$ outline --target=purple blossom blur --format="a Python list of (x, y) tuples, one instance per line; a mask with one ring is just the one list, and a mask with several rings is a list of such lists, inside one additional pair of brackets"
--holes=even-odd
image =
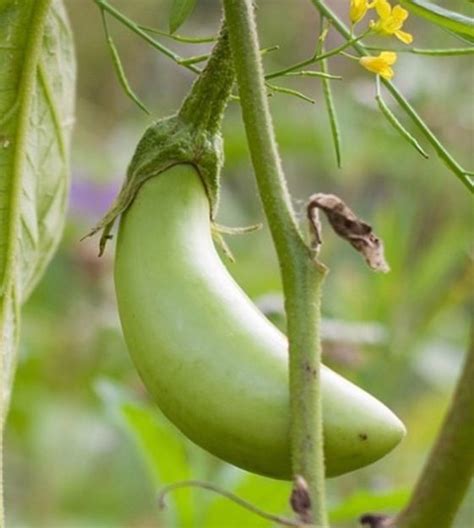
[(99, 219), (105, 214), (119, 190), (119, 179), (113, 182), (105, 183), (101, 183), (95, 182), (83, 174), (78, 173), (74, 173), (71, 185), (69, 215), (75, 220), (80, 220), (90, 224)]

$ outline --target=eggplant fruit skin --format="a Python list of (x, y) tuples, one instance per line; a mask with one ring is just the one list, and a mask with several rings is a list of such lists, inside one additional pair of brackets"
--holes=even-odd
[[(190, 165), (176, 165), (144, 183), (127, 211), (121, 217), (115, 260), (115, 285), (120, 317), (127, 346), (144, 384), (165, 415), (192, 441), (223, 460), (252, 472), (279, 479), (291, 479), (287, 339), (258, 309), (233, 279), (219, 258), (212, 240), (208, 197), (197, 171)], [(372, 463), (393, 449), (405, 435), (404, 425), (386, 406), (366, 392), (323, 365), (321, 374), (326, 468), (326, 476), (336, 476)]]

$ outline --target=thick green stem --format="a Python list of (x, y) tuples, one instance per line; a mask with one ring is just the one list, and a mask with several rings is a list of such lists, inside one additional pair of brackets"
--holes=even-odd
[[(421, 475), (409, 505), (394, 522), (393, 526), (400, 528), (425, 528), (429, 527), (446, 528), (452, 525), (452, 521), (466, 492), (474, 471), (474, 390), (474, 338), (471, 333), (471, 345), (451, 406), (424, 470)], [(404, 97), (391, 81), (382, 81), (400, 105), (411, 118), (447, 165), (472, 192), (472, 186), (469, 182), (466, 173), (447, 151)], [(340, 34), (349, 41), (352, 33), (323, 0), (311, 0), (322, 16), (327, 17)], [(352, 45), (360, 55), (368, 55), (368, 51), (362, 43), (358, 42)]]
[(452, 524), (456, 513), (466, 493), (474, 472), (474, 329), (473, 327), (469, 351), (449, 409), (436, 442), (427, 461), (408, 505), (395, 520), (394, 525), (398, 528), (424, 528), (428, 527), (449, 528)]
[[(127, 172), (127, 177), (119, 194), (109, 210), (99, 223), (89, 232), (88, 237), (102, 230), (99, 255), (103, 254), (111, 230), (116, 218), (128, 208), (144, 181), (159, 174), (176, 163), (191, 163), (198, 169), (209, 196), (213, 219), (216, 213), (219, 193), (219, 176), (223, 160), (222, 144), (220, 129), (226, 105), (230, 97), (234, 79), (234, 67), (227, 32), (224, 21), (219, 36), (206, 66), (195, 81), (177, 114), (157, 121), (146, 130), (137, 147)], [(104, 0), (94, 0), (104, 6)]]
[(223, 22), (217, 42), (205, 68), (194, 83), (190, 92), (183, 103), (179, 111), (179, 117), (189, 123), (212, 134), (217, 133), (220, 129), (224, 111), (228, 101), (234, 80), (234, 69), (226, 26)]
[(312, 522), (319, 527), (328, 526), (325, 503), (322, 416), (320, 389), (320, 347), (319, 330), (320, 308), (320, 288), (324, 274), (323, 267), (316, 264), (298, 229), (278, 154), (266, 93), (253, 9), (251, 0), (223, 0), (239, 89), (242, 110), (250, 152), (260, 194), (278, 255), (283, 281), (288, 327), (290, 366), (291, 446), (294, 473), (303, 477), (308, 484), (312, 511)]

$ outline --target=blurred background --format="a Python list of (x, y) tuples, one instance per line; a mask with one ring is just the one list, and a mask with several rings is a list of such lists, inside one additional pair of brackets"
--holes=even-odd
[[(114, 247), (110, 243), (104, 258), (97, 259), (97, 240), (79, 240), (104, 213), (120, 186), (136, 143), (151, 120), (126, 98), (115, 76), (97, 8), (91, 0), (66, 0), (75, 35), (79, 68), (70, 207), (64, 239), (43, 280), (24, 309), (20, 358), (6, 437), (6, 489), (9, 527), (149, 528), (154, 527), (235, 528), (272, 526), (218, 496), (199, 490), (181, 490), (168, 498), (165, 512), (158, 511), (157, 492), (162, 485), (191, 477), (210, 480), (274, 513), (288, 514), (289, 484), (255, 476), (218, 461), (185, 439), (149, 400), (128, 356), (117, 315), (112, 277)], [(331, 60), (330, 69), (345, 79), (332, 82), (343, 136), (343, 168), (337, 168), (319, 79), (290, 79), (277, 83), (301, 90), (317, 101), (314, 105), (284, 94), (275, 94), (270, 101), (285, 170), (296, 207), (303, 222), (305, 199), (314, 192), (336, 193), (373, 226), (384, 241), (391, 274), (374, 275), (356, 253), (325, 226), (321, 258), (331, 270), (325, 283), (323, 304), (324, 362), (380, 398), (400, 416), (408, 427), (408, 438), (392, 453), (373, 466), (328, 481), (329, 504), (334, 527), (355, 527), (357, 518), (368, 511), (395, 512), (405, 503), (442, 420), (467, 344), (471, 304), (473, 215), (468, 192), (423, 141), (431, 157), (425, 161), (387, 123), (374, 105), (374, 77), (352, 60), (342, 57)], [(462, 164), (473, 170), (472, 60), (468, 57), (433, 58), (400, 53), (394, 80)], [(157, 118), (174, 112), (188, 89), (194, 76), (154, 50), (132, 33), (110, 19), (110, 26), (131, 84)], [(268, 71), (307, 58), (313, 51), (319, 23), (314, 9), (309, 1), (259, 0), (258, 11), (262, 47), (280, 45), (280, 50), (264, 56)], [(264, 221), (251, 168), (238, 103), (231, 103), (224, 124), (226, 158), (219, 223), (242, 226)], [(261, 231), (227, 240), (237, 260), (226, 264), (241, 286), (276, 323), (284, 328), (279, 271), (266, 224)], [(141, 23), (167, 30), (169, 0), (115, 1), (114, 5)], [(196, 11), (180, 32), (195, 36), (215, 34), (220, 16), (217, 1), (199, 0)], [(450, 47), (462, 45), (448, 34), (410, 16), (406, 25), (419, 47)], [(457, 528), (474, 525), (473, 489), (457, 519)], [(203, 53), (209, 46), (179, 44), (160, 39), (185, 57)], [(328, 49), (341, 43), (335, 31), (329, 31)], [(466, 7), (466, 2), (449, 0), (449, 8)], [(331, 2), (344, 15), (348, 2)], [(405, 125), (411, 126), (396, 106), (391, 105)]]

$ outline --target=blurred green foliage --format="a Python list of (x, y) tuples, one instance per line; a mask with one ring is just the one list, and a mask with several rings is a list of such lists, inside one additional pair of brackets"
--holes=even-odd
[[(155, 497), (163, 484), (190, 478), (208, 479), (275, 513), (288, 514), (289, 484), (251, 475), (218, 461), (187, 441), (149, 401), (130, 360), (120, 330), (113, 292), (113, 246), (101, 260), (97, 259), (97, 240), (79, 242), (80, 237), (99, 219), (122, 179), (129, 159), (147, 120), (120, 91), (105, 44), (98, 10), (87, 0), (67, 1), (75, 33), (79, 66), (78, 106), (73, 159), (73, 185), (69, 221), (62, 245), (48, 272), (25, 309), (19, 365), (6, 438), (6, 490), (9, 527), (193, 527), (198, 528), (263, 527), (271, 524), (204, 490), (182, 490), (167, 498), (168, 508), (160, 513)], [(329, 481), (328, 492), (334, 527), (355, 526), (357, 517), (368, 511), (396, 511), (404, 504), (441, 421), (466, 346), (471, 305), (473, 216), (468, 193), (432, 153), (426, 162), (393, 131), (375, 107), (373, 77), (347, 58), (331, 60), (331, 72), (343, 75), (344, 80), (332, 82), (343, 135), (343, 168), (337, 170), (320, 83), (316, 78), (281, 81), (303, 91), (318, 101), (315, 106), (279, 93), (270, 99), (281, 153), (296, 207), (304, 222), (304, 201), (313, 192), (335, 192), (372, 225), (384, 240), (391, 273), (383, 276), (371, 273), (354, 252), (325, 228), (321, 258), (332, 269), (324, 288), (323, 316), (342, 321), (382, 324), (387, 339), (374, 344), (350, 342), (344, 337), (325, 341), (325, 361), (387, 403), (402, 417), (410, 433), (398, 450), (369, 468)], [(468, 57), (446, 59), (404, 55), (399, 58), (395, 81), (464, 165), (472, 168), (472, 60)], [(111, 28), (130, 82), (156, 116), (172, 113), (189, 87), (193, 75), (171, 63), (112, 21)], [(318, 23), (314, 8), (306, 1), (261, 0), (258, 12), (263, 47), (278, 44), (282, 49), (264, 57), (269, 70), (307, 57), (312, 52)], [(263, 220), (250, 165), (238, 105), (232, 102), (225, 121), (226, 161), (219, 223), (245, 226)], [(281, 292), (279, 273), (267, 228), (259, 232), (228, 240), (238, 262), (228, 265), (235, 278), (258, 303), (267, 295)], [(138, 21), (166, 30), (170, 2), (156, 0), (118, 1), (114, 4)], [(215, 31), (220, 17), (215, 2), (200, 0), (193, 16), (182, 28), (183, 34), (206, 35)], [(413, 18), (406, 24), (420, 47), (453, 45), (452, 37)], [(473, 502), (467, 499), (456, 526), (468, 528), (473, 517)], [(202, 53), (209, 47), (169, 44), (185, 56)], [(331, 31), (327, 44), (328, 49), (341, 41)], [(343, 14), (345, 2), (335, 3)]]

